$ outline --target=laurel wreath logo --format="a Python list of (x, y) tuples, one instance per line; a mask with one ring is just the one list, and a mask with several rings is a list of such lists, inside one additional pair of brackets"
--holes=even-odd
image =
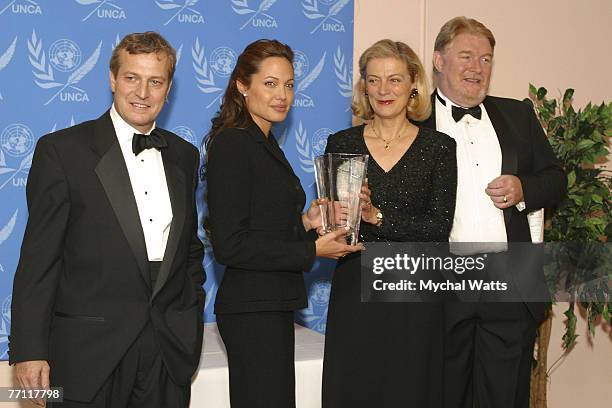
[(106, 5), (120, 11), (123, 10), (121, 7), (113, 3), (109, 0), (74, 0), (78, 3), (82, 5), (89, 5), (98, 4), (98, 6), (93, 9), (87, 16), (82, 19), (82, 23), (83, 22), (87, 20), (99, 9), (103, 6)]
[(241, 26), (240, 30), (244, 29), (253, 19), (259, 15), (263, 15), (274, 21), (274, 17), (270, 15), (265, 13), (267, 11), (275, 4), (277, 0), (266, 0), (261, 3), (260, 4), (257, 10), (249, 8), (248, 4), (248, 0), (232, 0), (232, 9), (238, 14), (244, 15), (247, 14), (254, 14)]
[[(75, 125), (75, 123), (74, 116), (71, 116), (70, 125), (67, 127), (71, 127)], [(49, 133), (52, 133), (56, 131), (57, 129), (57, 123), (55, 123), (51, 129)]]
[(67, 88), (71, 88), (83, 93), (86, 91), (76, 86), (94, 67), (97, 63), (100, 56), (102, 41), (101, 41), (90, 57), (68, 77), (66, 83), (57, 82), (55, 78), (53, 69), (50, 63), (47, 63), (45, 52), (42, 48), (42, 39), (38, 39), (34, 29), (31, 37), (28, 41), (29, 59), (31, 65), (38, 71), (33, 73), (38, 80), (33, 80), (38, 86), (44, 89), (49, 89), (61, 87), (44, 105), (48, 105), (63, 91)]
[(311, 97), (303, 93), (320, 75), (325, 64), (326, 52), (324, 52), (321, 58), (317, 64), (310, 73), (303, 78), (298, 84), (297, 90), (296, 92), (309, 99)]
[(306, 173), (310, 173), (314, 172), (314, 156), (306, 130), (303, 126), (301, 121), (299, 121), (298, 126), (295, 133), (296, 135), (296, 149), (299, 155), (300, 168)]
[(339, 93), (344, 97), (351, 97), (353, 85), (352, 76), (346, 64), (344, 55), (341, 50), (339, 45), (334, 56), (334, 68), (335, 74), (338, 80), (337, 84), (339, 87)]
[(15, 226), (18, 213), (18, 209), (16, 209), (12, 217), (11, 217), (6, 225), (0, 229), (0, 245), (9, 238), (12, 233)]
[(113, 52), (115, 48), (119, 45), (120, 41), (120, 38), (118, 32), (116, 35), (115, 41), (110, 45), (111, 47), (111, 53)]
[[(1, 71), (9, 64), (13, 57), (15, 50), (18, 37), (15, 37), (15, 38), (9, 47), (0, 57), (0, 71)], [(2, 94), (0, 92), (0, 100), (3, 100)]]
[(11, 168), (6, 166), (6, 162), (4, 154), (0, 149), (0, 175), (3, 174), (11, 173), (8, 179), (4, 181), (4, 183), (0, 185), (0, 191), (19, 174), (28, 172), (31, 167), (34, 152), (31, 152), (29, 155), (22, 159), (18, 167), (16, 168)]
[(315, 32), (328, 20), (332, 20), (339, 24), (343, 24), (341, 21), (334, 17), (351, 1), (349, 0), (340, 0), (337, 2), (329, 9), (327, 14), (321, 13), (319, 9), (317, 0), (304, 0), (302, 4), (303, 8), (303, 13), (308, 19), (315, 20), (322, 19), (322, 21), (309, 33), (312, 34)]
[(201, 13), (199, 11), (192, 8), (194, 6), (198, 3), (199, 0), (185, 0), (182, 4), (176, 3), (172, 0), (160, 0), (155, 2), (161, 9), (166, 10), (180, 9), (167, 21), (162, 25), (166, 26), (176, 18), (179, 14), (185, 10), (188, 10), (195, 14), (201, 16)]
[[(12, 299), (12, 295), (8, 295), (2, 303), (0, 307), (0, 343), (8, 343), (8, 337), (10, 332), (9, 327), (11, 320), (11, 309), (10, 307)], [(3, 352), (0, 354), (0, 358), (5, 359), (8, 355), (8, 348), (5, 348)], [(0, 270), (4, 269), (0, 265)]]
[(207, 59), (206, 59), (204, 47), (200, 45), (199, 38), (196, 37), (196, 41), (192, 49), (192, 65), (196, 74), (197, 87), (205, 94), (215, 93), (219, 93), (215, 99), (206, 106), (207, 109), (211, 107), (221, 96), (222, 88), (217, 87), (215, 83), (214, 74), (210, 68), (209, 70)]

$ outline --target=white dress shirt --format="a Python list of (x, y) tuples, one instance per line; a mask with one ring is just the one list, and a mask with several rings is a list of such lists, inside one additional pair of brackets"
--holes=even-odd
[(490, 197), (485, 193), (488, 183), (501, 175), (502, 154), (498, 139), (494, 128), (484, 106), (481, 103), (482, 115), (480, 121), (467, 114), (458, 122), (453, 119), (451, 107), (455, 105), (438, 88), (437, 93), (447, 104), (443, 104), (438, 98), (435, 99), (436, 121), (436, 128), (454, 139), (457, 144), (457, 156), (458, 176), (457, 193), (454, 219), (449, 241), (454, 242), (491, 243), (507, 243), (507, 238), (503, 211), (495, 207)]
[[(143, 231), (149, 261), (162, 261), (163, 259), (173, 215), (169, 195), (161, 152), (154, 148), (144, 150), (136, 157), (132, 150), (132, 141), (134, 133), (142, 133), (129, 125), (117, 112), (113, 104), (110, 114), (126, 165), (134, 194)], [(149, 134), (155, 127), (154, 123), (152, 128), (145, 134)]]

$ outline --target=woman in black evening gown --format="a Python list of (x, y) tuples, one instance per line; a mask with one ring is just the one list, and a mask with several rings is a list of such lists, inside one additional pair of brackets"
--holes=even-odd
[[(424, 120), (431, 112), (431, 103), (423, 67), (416, 54), (405, 44), (382, 39), (363, 53), (359, 62), (361, 76), (353, 100), (353, 112), (368, 123), (341, 131), (329, 137), (326, 152), (369, 154), (368, 183), (371, 190), (371, 202), (366, 202), (360, 230), (361, 240), (366, 242), (447, 242), (454, 214), (457, 172), (454, 140), (440, 132), (415, 126), (409, 120)], [(323, 408), (366, 407), (389, 408), (404, 407), (425, 408), (442, 406), (443, 340), (442, 303), (360, 303), (360, 256), (352, 253), (339, 261), (333, 278), (327, 325), (323, 381)]]

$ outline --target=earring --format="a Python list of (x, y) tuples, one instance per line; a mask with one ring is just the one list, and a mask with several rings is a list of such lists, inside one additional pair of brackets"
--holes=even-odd
[(415, 88), (413, 88), (410, 93), (409, 99), (413, 99), (419, 95), (419, 93), (417, 89)]
[(368, 94), (366, 90), (364, 93), (364, 96), (368, 96)]
[(247, 93), (245, 92), (246, 93), (242, 93), (243, 97), (247, 98), (245, 97), (247, 97)]

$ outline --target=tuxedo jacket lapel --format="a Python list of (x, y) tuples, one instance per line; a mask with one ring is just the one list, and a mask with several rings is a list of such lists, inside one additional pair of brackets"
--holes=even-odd
[(137, 207), (128, 172), (119, 143), (117, 138), (108, 112), (97, 120), (94, 128), (93, 143), (92, 147), (101, 157), (95, 169), (97, 175), (111, 204), (112, 208), (137, 262), (141, 275), (150, 288), (150, 273), (148, 263), (148, 258), (144, 236)]
[(172, 145), (170, 143), (168, 148), (162, 150), (162, 155), (173, 216), (163, 261), (161, 265), (155, 288), (153, 288), (153, 297), (159, 292), (169, 277), (180, 239), (183, 229), (186, 212), (186, 205), (185, 198), (187, 195), (187, 185), (184, 173), (173, 159)]

